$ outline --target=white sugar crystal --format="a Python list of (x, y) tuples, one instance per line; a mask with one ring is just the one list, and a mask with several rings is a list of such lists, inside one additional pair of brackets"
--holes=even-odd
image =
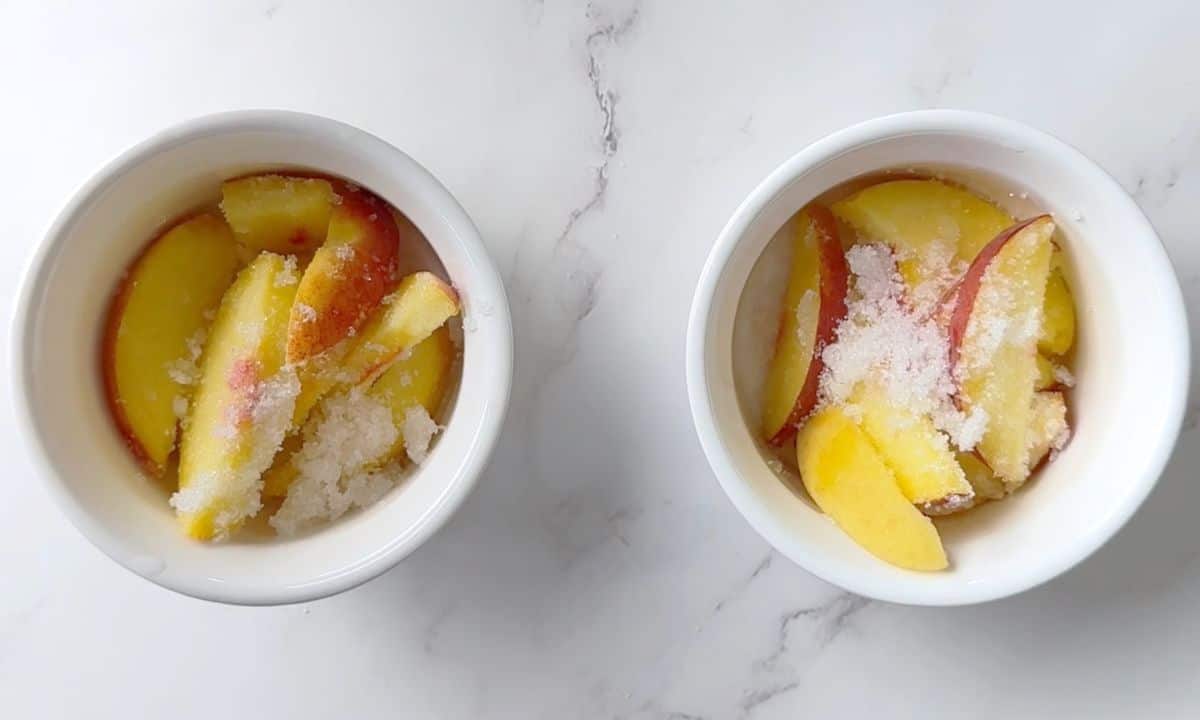
[(989, 416), (986, 410), (980, 407), (973, 408), (968, 412), (959, 411), (952, 403), (942, 403), (932, 411), (931, 416), (936, 426), (948, 435), (951, 443), (960, 451), (966, 452), (972, 450), (981, 440), (988, 426)]
[(317, 311), (312, 307), (303, 303), (296, 303), (294, 306), (295, 310), (302, 322), (310, 323), (313, 322), (317, 319)]
[(295, 255), (289, 255), (285, 257), (282, 270), (276, 276), (273, 284), (277, 287), (287, 287), (299, 283), (298, 266), (298, 262)]
[(186, 343), (189, 358), (193, 361), (197, 360), (202, 353), (203, 348), (207, 335), (207, 329), (200, 328), (187, 338)]
[(166, 364), (166, 370), (169, 378), (173, 381), (181, 385), (189, 385), (193, 384), (197, 381), (199, 374), (198, 368), (192, 363), (184, 359), (177, 359)]
[(818, 313), (819, 303), (819, 295), (811, 289), (807, 289), (801, 297), (796, 306), (796, 315), (799, 322), (797, 333), (811, 332), (811, 328), (806, 327), (806, 319), (816, 317)]
[(1074, 387), (1076, 381), (1074, 376), (1066, 366), (1056, 364), (1053, 367), (1053, 375), (1056, 382), (1061, 385), (1068, 388)]
[(1012, 315), (1013, 298), (1007, 283), (996, 281), (989, 277), (995, 269), (995, 263), (985, 272), (985, 277), (979, 288), (972, 306), (972, 315), (967, 325), (964, 342), (961, 347), (960, 364), (963, 369), (975, 370), (987, 366), (1004, 341), (1013, 320)]
[(968, 494), (959, 494), (955, 493), (936, 500), (924, 503), (920, 507), (921, 511), (927, 515), (936, 516), (949, 515), (973, 506), (977, 499), (974, 493)]
[(955, 226), (955, 239), (947, 238), (936, 239), (928, 245), (919, 257), (918, 276), (926, 279), (913, 289), (908, 299), (916, 312), (925, 314), (963, 274), (967, 270), (968, 264), (957, 258), (957, 226)]
[(172, 409), (173, 413), (178, 420), (183, 421), (186, 417), (189, 406), (188, 400), (184, 397), (180, 395), (176, 395), (172, 400)]
[(891, 249), (879, 244), (853, 246), (845, 253), (852, 280), (852, 291), (847, 304), (847, 315), (837, 328), (835, 341), (824, 348), (821, 355), (824, 365), (820, 381), (820, 404), (840, 406), (853, 419), (858, 419), (863, 411), (849, 402), (859, 385), (868, 381), (880, 387), (889, 402), (919, 415), (929, 415), (938, 429), (946, 433), (955, 446), (962, 450), (973, 448), (986, 429), (988, 420), (986, 413), (981, 411), (965, 415), (955, 407), (953, 400), (956, 386), (949, 367), (949, 338), (934, 319), (910, 306)]
[(170, 497), (169, 504), (180, 513), (198, 513), (210, 505), (213, 499), (221, 495), (223, 489), (218, 481), (218, 474), (211, 471), (192, 477), (187, 487), (179, 490)]
[(966, 329), (966, 336), (962, 345), (959, 367), (960, 371), (975, 371), (988, 367), (993, 361), (993, 356), (1004, 344), (1027, 345), (1035, 341), (1040, 331), (1042, 320), (1042, 309), (1040, 305), (1030, 308), (1024, 312), (1018, 312), (1018, 299), (1011, 282), (995, 275), (1000, 271), (997, 263), (992, 262), (985, 272), (972, 308), (972, 315)]
[(858, 423), (862, 421), (864, 412), (863, 408), (860, 404), (847, 402), (842, 406), (842, 410), (846, 417), (855, 422)]
[(315, 522), (335, 519), (354, 507), (363, 507), (374, 502), (397, 482), (400, 468), (393, 464), (376, 470), (370, 467), (392, 448), (399, 436), (388, 407), (356, 388), (329, 397), (320, 404), (305, 429), (305, 442), (293, 458), (297, 474), (280, 509), (270, 518), (270, 524), (282, 534), (293, 534)]
[(1051, 445), (1052, 451), (1057, 452), (1062, 450), (1070, 440), (1071, 434), (1071, 429), (1064, 421), (1059, 428), (1052, 441)]
[(406, 410), (401, 430), (407, 455), (415, 463), (419, 465), (423, 463), (427, 457), (432, 439), (436, 433), (440, 430), (440, 426), (434, 421), (424, 407), (418, 404), (411, 407)]
[(236, 330), (240, 338), (248, 345), (257, 344), (260, 337), (264, 329), (264, 323), (261, 320), (257, 321), (243, 321), (238, 324)]
[(403, 465), (392, 461), (375, 470), (358, 470), (343, 477), (342, 482), (344, 493), (353, 507), (366, 507), (372, 505), (380, 499), (390, 490), (398, 484), (403, 472)]
[(355, 255), (353, 248), (348, 245), (341, 245), (336, 247), (335, 252), (336, 257), (341, 260), (346, 261), (353, 259)]
[(181, 385), (192, 385), (199, 381), (200, 373), (198, 360), (202, 352), (207, 333), (205, 329), (201, 328), (196, 331), (186, 339), (186, 355), (166, 364), (166, 369), (169, 377), (175, 382)]
[(1040, 333), (1042, 322), (1042, 314), (1040, 306), (1035, 306), (1028, 311), (1021, 317), (1018, 318), (1014, 326), (1015, 333), (1011, 341), (1016, 343), (1025, 344), (1035, 341)]
[(922, 320), (907, 308), (903, 301), (903, 287), (890, 251), (882, 245), (859, 245), (847, 251), (847, 260), (852, 274), (854, 292), (848, 304), (848, 314), (837, 329), (836, 340), (822, 351), (825, 367), (821, 380), (821, 395), (824, 402), (844, 405), (861, 381), (873, 378), (883, 387), (891, 401), (919, 412), (931, 411), (931, 399), (949, 396), (955, 389), (948, 370), (947, 336), (932, 320)]
[(1014, 288), (1014, 281), (1000, 275), (1000, 263), (992, 262), (984, 274), (971, 310), (971, 316), (967, 326), (956, 373), (973, 373), (988, 368), (994, 361), (995, 354), (1004, 346), (1028, 346), (1035, 342), (1040, 332), (1042, 321), (1042, 309), (1040, 303), (1026, 310), (1020, 310), (1019, 285)]

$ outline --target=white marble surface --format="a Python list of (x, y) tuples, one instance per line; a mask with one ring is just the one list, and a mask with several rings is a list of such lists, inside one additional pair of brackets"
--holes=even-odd
[[(846, 596), (770, 552), (721, 494), (692, 432), (683, 381), (684, 327), (692, 289), (711, 242), (737, 203), (772, 168), (806, 143), (854, 121), (907, 108), (956, 107), (1003, 113), (1055, 133), (1085, 150), (1138, 198), (1167, 243), (1194, 314), (1200, 299), (1200, 80), (1200, 5), (1188, 0), (1126, 4), (1062, 2), (885, 2), (578, 2), (499, 0), (392, 3), (231, 0), (219, 3), (5, 2), (0, 67), (4, 216), (0, 286), (6, 308), (29, 250), (72, 190), (119, 150), (168, 124), (203, 113), (242, 107), (284, 107), (330, 115), (370, 130), (415, 155), (451, 188), (479, 225), (509, 285), (518, 349), (514, 402), (499, 450), (478, 489), (450, 525), (400, 567), (350, 593), (304, 606), (252, 610), (208, 604), (163, 591), (109, 562), (65, 521), (42, 490), (12, 426), (11, 401), (0, 419), (0, 451), (8, 462), (0, 496), (0, 699), (4, 717), (204, 717), (214, 712), (245, 716), (683, 720), (687, 718), (906, 717), (1193, 717), (1200, 699), (1200, 490), (1196, 392), (1180, 448), (1156, 493), (1112, 544), (1067, 576), (1022, 596), (981, 607), (939, 610), (887, 606)], [(0, 357), (8, 396), (9, 348)]]

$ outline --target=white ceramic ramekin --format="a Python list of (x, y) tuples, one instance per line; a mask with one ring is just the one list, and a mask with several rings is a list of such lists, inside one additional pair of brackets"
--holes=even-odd
[[(503, 285), (471, 220), (453, 197), (426, 169), (400, 150), (359, 129), (321, 117), (282, 111), (246, 111), (203, 117), (165, 131), (124, 153), (90, 180), (65, 207), (41, 243), (26, 272), (13, 327), (15, 406), (39, 473), (67, 515), (87, 538), (120, 564), (165, 587), (200, 598), (240, 604), (274, 604), (308, 600), (343, 591), (376, 576), (412, 552), (442, 526), (468, 495), (498, 438), (511, 389), (512, 329)], [(158, 226), (192, 207), (215, 199), (222, 179), (255, 170), (285, 166), (304, 168), (354, 180), (399, 208), (421, 229), (464, 299), (463, 372), (455, 406), (429, 459), (406, 482), (375, 505), (309, 535), (294, 540), (203, 544), (182, 538), (162, 491), (142, 476), (108, 417), (98, 362), (98, 345), (106, 306), (120, 274)]]
[[(1179, 284), (1156, 233), (1132, 199), (1109, 175), (1071, 146), (1019, 123), (979, 113), (937, 110), (886, 116), (842, 130), (802, 150), (766, 178), (737, 209), (718, 239), (699, 280), (688, 327), (687, 380), (695, 427), (714, 472), (734, 505), (771, 545), (815, 575), (858, 594), (893, 602), (926, 605), (954, 605), (981, 602), (1023, 591), (1059, 575), (1095, 551), (1126, 522), (1154, 486), (1169, 457), (1182, 423), (1189, 376), (1189, 338)], [(757, 396), (774, 332), (774, 314), (756, 324), (763, 293), (750, 282), (753, 267), (787, 219), (815, 196), (853, 177), (882, 169), (936, 168), (982, 188), (1022, 215), (1037, 208), (1054, 214), (1066, 242), (1079, 318), (1075, 389), (1071, 397), (1074, 437), (1063, 453), (1015, 496), (939, 524), (953, 566), (942, 573), (916, 573), (889, 566), (865, 552), (768, 466), (758, 434)]]

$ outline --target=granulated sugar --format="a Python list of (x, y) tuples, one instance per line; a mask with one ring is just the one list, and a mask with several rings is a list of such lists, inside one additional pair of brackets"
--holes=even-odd
[(282, 269), (276, 276), (273, 284), (277, 287), (287, 287), (299, 283), (298, 262), (295, 255), (287, 255), (284, 260)]
[(189, 404), (188, 400), (183, 396), (177, 395), (172, 398), (172, 411), (175, 416), (181, 423), (186, 420)]
[(963, 414), (954, 404), (955, 383), (949, 368), (948, 336), (932, 318), (914, 308), (908, 299), (891, 250), (880, 243), (852, 246), (846, 254), (852, 282), (847, 315), (837, 329), (836, 340), (824, 349), (821, 356), (824, 366), (820, 382), (820, 403), (846, 407), (857, 386), (868, 379), (881, 388), (890, 402), (919, 414), (928, 414), (939, 429), (947, 433), (958, 450), (970, 450), (980, 440), (987, 425), (986, 413)]
[(435, 422), (423, 406), (418, 404), (408, 408), (405, 412), (403, 424), (401, 430), (407, 455), (415, 463), (419, 465), (425, 462), (433, 436), (440, 430), (440, 426)]
[(168, 363), (166, 368), (169, 378), (180, 385), (192, 385), (199, 381), (200, 373), (198, 361), (202, 352), (207, 333), (206, 329), (202, 328), (196, 331), (186, 339), (186, 355)]
[(296, 314), (302, 322), (314, 322), (317, 317), (317, 311), (312, 307), (303, 303), (298, 302), (293, 306)]
[(957, 373), (974, 373), (987, 367), (1002, 344), (1029, 345), (1036, 339), (1041, 327), (1041, 307), (1037, 306), (1023, 312), (1019, 311), (1017, 297), (1012, 286), (995, 275), (995, 263), (986, 272), (987, 281), (981, 283), (971, 309), (971, 321), (967, 324), (958, 365), (955, 369)]
[(401, 470), (395, 462), (375, 470), (371, 466), (386, 454), (399, 438), (399, 431), (393, 423), (390, 408), (356, 388), (325, 399), (314, 412), (314, 416), (305, 427), (305, 442), (292, 458), (297, 474), (280, 509), (271, 517), (270, 524), (282, 534), (293, 534), (315, 522), (336, 519), (352, 508), (370, 505), (395, 485)]
[(1075, 377), (1065, 365), (1053, 365), (1053, 375), (1056, 382), (1066, 388), (1072, 388), (1075, 384)]
[(947, 290), (952, 287), (967, 270), (969, 264), (957, 258), (957, 240), (936, 240), (923, 250), (918, 259), (919, 267), (919, 276), (924, 279), (913, 289), (908, 299), (913, 310), (921, 315), (927, 313)]

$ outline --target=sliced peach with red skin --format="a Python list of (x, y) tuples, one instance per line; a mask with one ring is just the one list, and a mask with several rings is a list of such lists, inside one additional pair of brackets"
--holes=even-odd
[(288, 315), (297, 287), (295, 282), (280, 282), (287, 272), (282, 256), (264, 252), (242, 271), (222, 299), (202, 359), (201, 378), (180, 443), (179, 490), (171, 499), (185, 533), (195, 539), (225, 538), (260, 509), (261, 475), (269, 466), (289, 426), (298, 383), (284, 361)]
[(123, 277), (111, 307), (101, 352), (107, 399), (117, 425), (128, 446), (149, 472), (160, 476), (176, 443), (179, 406), (190, 400), (194, 381), (179, 364), (190, 368), (198, 356), (209, 313), (215, 310), (238, 269), (237, 248), (232, 234), (223, 219), (214, 213), (204, 213), (176, 224), (151, 243)]
[(221, 208), (239, 242), (248, 249), (256, 251), (265, 250), (283, 254), (312, 252), (324, 242), (332, 211), (339, 198), (334, 185), (327, 179), (276, 174), (259, 174), (223, 182)]
[(773, 356), (768, 371), (764, 392), (763, 427), (764, 436), (771, 445), (780, 446), (793, 437), (799, 424), (816, 406), (822, 368), (821, 351), (835, 339), (837, 326), (847, 313), (848, 270), (836, 223), (830, 211), (823, 206), (811, 205), (801, 212), (795, 222), (795, 248)]
[(1031, 472), (1027, 447), (1034, 397), (1039, 379), (1037, 346), (1043, 302), (1053, 246), (1051, 239), (1056, 227), (1049, 216), (1038, 216), (1009, 227), (982, 249), (959, 283), (948, 325), (950, 364), (958, 383), (957, 401), (966, 409), (980, 408), (987, 413), (988, 423), (977, 450), (998, 477), (1010, 488), (1021, 485)]
[(361, 188), (343, 193), (340, 203), (333, 208), (324, 244), (317, 250), (300, 280), (288, 327), (287, 356), (288, 363), (299, 363), (325, 352), (360, 329), (385, 296), (395, 288), (398, 278), (399, 233), (390, 208), (381, 200)]
[(361, 330), (349, 342), (344, 356), (326, 368), (314, 362), (312, 371), (302, 373), (302, 389), (296, 405), (294, 425), (301, 425), (312, 407), (327, 393), (336, 387), (362, 384), (381, 372), (402, 352), (414, 347), (461, 310), (457, 292), (446, 282), (432, 273), (423, 271), (405, 277)]

